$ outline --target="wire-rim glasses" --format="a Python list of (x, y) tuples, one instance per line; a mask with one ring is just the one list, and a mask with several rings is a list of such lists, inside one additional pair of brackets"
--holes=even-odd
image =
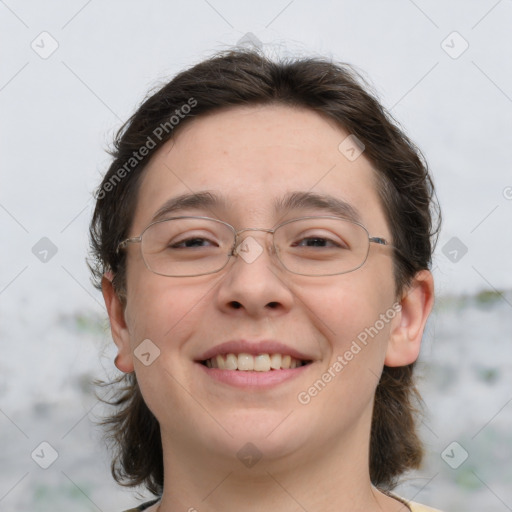
[(285, 221), (272, 229), (254, 228), (245, 228), (238, 231), (228, 223), (214, 218), (195, 216), (179, 216), (156, 221), (148, 225), (138, 237), (128, 238), (119, 243), (117, 251), (127, 248), (129, 244), (140, 243), (142, 258), (147, 268), (155, 274), (171, 277), (190, 277), (211, 274), (221, 271), (233, 256), (240, 256), (248, 263), (255, 261), (264, 250), (261, 244), (249, 236), (240, 241), (240, 234), (250, 231), (261, 231), (272, 234), (272, 244), (268, 247), (283, 267), (291, 273), (307, 276), (324, 276), (344, 274), (360, 268), (367, 260), (370, 243), (393, 247), (382, 237), (372, 237), (364, 226), (351, 220), (333, 216), (306, 216)]

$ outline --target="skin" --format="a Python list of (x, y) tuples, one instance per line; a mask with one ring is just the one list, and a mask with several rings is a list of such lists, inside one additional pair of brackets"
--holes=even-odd
[[(127, 302), (123, 305), (115, 293), (108, 275), (103, 278), (103, 291), (118, 352), (117, 366), (127, 373), (135, 370), (145, 401), (160, 423), (164, 453), (165, 480), (160, 512), (184, 510), (215, 511), (307, 510), (312, 511), (400, 511), (398, 501), (377, 491), (369, 480), (368, 447), (374, 393), (384, 364), (398, 367), (413, 362), (418, 356), (424, 327), (433, 302), (433, 281), (429, 271), (421, 271), (400, 297), (395, 297), (391, 248), (372, 244), (366, 264), (351, 273), (327, 277), (307, 277), (292, 274), (281, 268), (267, 249), (252, 264), (235, 257), (221, 272), (205, 276), (180, 278), (157, 276), (144, 266), (137, 243), (127, 248)], [(392, 239), (374, 183), (375, 171), (364, 154), (351, 163), (337, 148), (348, 133), (313, 111), (280, 106), (234, 108), (194, 119), (154, 155), (144, 173), (130, 235), (138, 237), (165, 200), (183, 193), (205, 191), (223, 193), (228, 200), (228, 209), (186, 210), (175, 214), (215, 216), (239, 229), (246, 227), (272, 228), (283, 219), (271, 209), (274, 199), (294, 190), (335, 195), (358, 209), (370, 235)], [(312, 356), (314, 362), (298, 377), (269, 390), (246, 391), (214, 381), (193, 361), (202, 352), (220, 343), (235, 338), (278, 340)], [(309, 388), (351, 345), (359, 333), (376, 322), (397, 300), (403, 309), (306, 405), (298, 403), (297, 394)], [(148, 337), (160, 349), (160, 356), (146, 367), (132, 353)], [(252, 442), (263, 456), (251, 469), (242, 464), (236, 454), (247, 442)], [(320, 210), (285, 211), (286, 218), (327, 214)], [(271, 236), (253, 231), (250, 235), (266, 248)]]

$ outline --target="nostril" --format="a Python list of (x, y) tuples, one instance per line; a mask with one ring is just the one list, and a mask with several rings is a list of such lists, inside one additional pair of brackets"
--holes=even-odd
[(276, 309), (279, 305), (279, 303), (277, 302), (270, 302), (269, 304), (268, 302), (268, 307), (272, 309)]
[(236, 301), (232, 301), (231, 304), (234, 309), (240, 309), (242, 307), (241, 303), (240, 303)]

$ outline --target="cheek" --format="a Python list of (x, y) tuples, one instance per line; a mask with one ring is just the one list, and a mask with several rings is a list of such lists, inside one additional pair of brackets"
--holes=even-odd
[(371, 414), (374, 394), (383, 368), (387, 344), (397, 310), (393, 308), (393, 297), (391, 281), (379, 289), (374, 284), (374, 279), (361, 279), (357, 272), (352, 275), (341, 276), (324, 287), (324, 292), (310, 293), (311, 302), (307, 306), (315, 307), (314, 312), (321, 320), (315, 322), (324, 337), (326, 358), (297, 397), (300, 404), (307, 405), (304, 409), (311, 421), (320, 421), (312, 418), (321, 418), (321, 424), (325, 435), (338, 435), (340, 426), (353, 424), (366, 414)]
[(341, 359), (344, 373), (360, 372), (363, 367), (370, 369), (379, 375), (382, 369), (387, 343), (391, 330), (391, 324), (397, 313), (393, 296), (394, 284), (391, 276), (383, 278), (382, 268), (380, 283), (372, 268), (368, 267), (352, 273), (336, 277), (324, 287), (317, 287), (308, 294), (308, 305), (319, 320), (316, 322), (328, 345), (327, 349), (330, 354), (329, 361), (325, 362), (328, 368)]
[(182, 280), (155, 275), (149, 272), (142, 272), (131, 280), (126, 311), (126, 317), (133, 349), (144, 339), (150, 339), (159, 349), (165, 358), (172, 353), (176, 354), (199, 323), (199, 319), (203, 316), (203, 310), (208, 300), (207, 287), (188, 284)]
[[(178, 419), (190, 414), (189, 410), (194, 404), (184, 389), (191, 389), (190, 376), (183, 364), (184, 351), (187, 346), (187, 342), (196, 333), (204, 314), (204, 308), (208, 301), (208, 288), (190, 285), (160, 276), (146, 276), (139, 279), (134, 279), (130, 282), (131, 288), (126, 313), (134, 357), (135, 373), (145, 402), (158, 420), (165, 423), (169, 428), (179, 428)], [(139, 357), (140, 353), (150, 356)], [(193, 417), (186, 421), (195, 421)]]
[(363, 268), (352, 273), (333, 277), (331, 282), (325, 286), (310, 287), (314, 292), (308, 295), (313, 299), (310, 304), (325, 322), (336, 337), (346, 338), (356, 336), (362, 330), (375, 322), (381, 313), (385, 313), (392, 305), (394, 300), (392, 279), (375, 279), (371, 272)]

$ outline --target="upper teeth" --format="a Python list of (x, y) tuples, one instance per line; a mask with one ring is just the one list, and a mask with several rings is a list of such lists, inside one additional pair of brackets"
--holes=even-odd
[(232, 353), (224, 355), (218, 355), (205, 361), (208, 368), (216, 368), (230, 370), (255, 371), (265, 371), (294, 368), (301, 366), (303, 362), (288, 355), (276, 354), (260, 354), (255, 356), (245, 353), (235, 354)]

